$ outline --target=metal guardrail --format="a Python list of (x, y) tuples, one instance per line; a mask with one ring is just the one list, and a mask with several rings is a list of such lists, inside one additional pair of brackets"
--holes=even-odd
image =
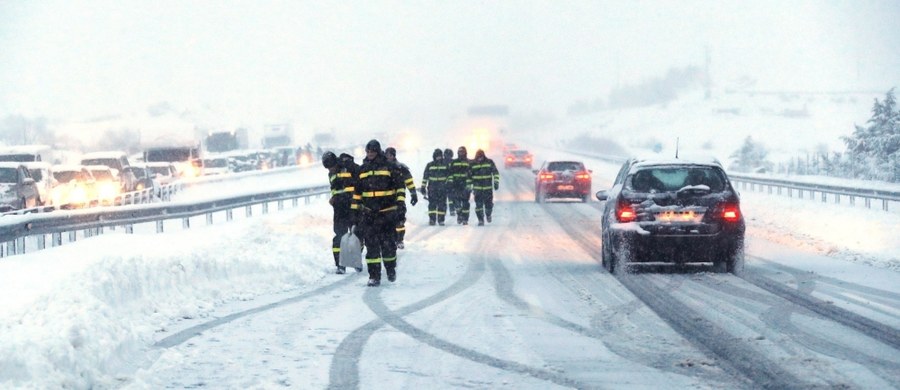
[[(305, 203), (309, 203), (311, 197), (331, 192), (329, 186), (316, 186), (312, 187), (276, 191), (184, 204), (158, 204), (127, 206), (48, 213), (35, 213), (4, 217), (0, 222), (0, 257), (25, 253), (32, 248), (25, 246), (29, 238), (34, 238), (34, 250), (42, 250), (48, 246), (60, 246), (67, 242), (77, 241), (77, 233), (82, 232), (83, 238), (103, 234), (105, 229), (114, 230), (121, 226), (127, 234), (133, 233), (134, 224), (156, 223), (156, 232), (162, 234), (165, 220), (182, 220), (182, 228), (190, 228), (190, 218), (205, 215), (207, 224), (213, 224), (213, 213), (225, 211), (226, 220), (231, 220), (234, 210), (244, 208), (248, 217), (252, 215), (252, 205), (262, 205), (262, 213), (267, 215), (269, 204), (275, 202), (279, 210), (283, 209), (285, 201), (292, 201), (293, 207), (297, 206), (300, 198), (305, 198)], [(66, 233), (68, 240), (63, 240)]]
[[(828, 202), (829, 198), (840, 204), (844, 198), (848, 199), (850, 205), (856, 205), (856, 199), (863, 199), (864, 207), (871, 208), (872, 201), (880, 201), (882, 210), (889, 211), (889, 203), (894, 202), (900, 202), (900, 191), (890, 191), (873, 188), (850, 187), (794, 181), (772, 178), (765, 178), (728, 172), (728, 175), (733, 184), (740, 189), (749, 189), (753, 192), (757, 190), (775, 195), (781, 195), (786, 194), (792, 198), (795, 191), (800, 199), (804, 198), (804, 194), (809, 194), (809, 199), (815, 199), (817, 192), (822, 202)], [(627, 159), (617, 156), (600, 156), (586, 152), (576, 151), (569, 151), (574, 154), (614, 163), (624, 163)]]
[(828, 202), (830, 197), (836, 203), (840, 204), (843, 198), (848, 199), (850, 205), (855, 205), (857, 198), (863, 199), (865, 207), (870, 208), (872, 201), (880, 201), (882, 210), (889, 211), (889, 203), (894, 202), (900, 202), (900, 191), (890, 191), (868, 188), (849, 187), (791, 181), (779, 179), (765, 178), (729, 173), (729, 177), (733, 183), (741, 189), (759, 190), (771, 194), (783, 195), (785, 192), (790, 197), (797, 193), (798, 198), (803, 199), (804, 194), (808, 194), (810, 199), (816, 199), (817, 192), (822, 202)]

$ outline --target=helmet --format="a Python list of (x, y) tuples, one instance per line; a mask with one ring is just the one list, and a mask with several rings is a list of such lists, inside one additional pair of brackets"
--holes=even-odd
[(447, 148), (443, 151), (444, 155), (444, 159), (447, 160), (449, 160), (453, 158), (453, 153), (451, 149)]
[(384, 153), (393, 157), (396, 157), (396, 149), (393, 147), (389, 147), (385, 149)]
[(353, 162), (354, 158), (353, 156), (346, 153), (342, 153), (339, 157), (341, 161), (346, 162)]
[(481, 159), (485, 158), (485, 153), (482, 149), (478, 149), (476, 152), (475, 157), (477, 159)]
[(374, 139), (372, 139), (367, 143), (365, 148), (366, 152), (373, 151), (377, 153), (381, 153), (382, 152), (380, 142)]
[(443, 152), (439, 149), (436, 148), (433, 153), (433, 160), (437, 160), (439, 158), (443, 158)]
[(465, 146), (460, 146), (457, 151), (457, 154), (458, 158), (463, 159), (465, 159), (467, 156), (467, 150)]
[(336, 156), (333, 152), (329, 151), (326, 151), (322, 156), (321, 160), (324, 167), (329, 169), (337, 165), (338, 161)]

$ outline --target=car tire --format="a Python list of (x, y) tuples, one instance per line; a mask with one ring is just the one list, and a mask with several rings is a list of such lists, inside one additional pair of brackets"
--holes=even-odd
[(601, 264), (604, 269), (609, 269), (609, 257), (610, 259), (609, 246), (608, 241), (602, 237), (601, 240)]

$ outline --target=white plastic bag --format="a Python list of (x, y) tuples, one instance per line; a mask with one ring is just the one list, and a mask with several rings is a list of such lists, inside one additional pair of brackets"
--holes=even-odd
[(341, 241), (339, 260), (339, 265), (349, 268), (362, 268), (362, 246), (360, 240), (355, 233), (355, 225), (350, 231), (342, 236)]

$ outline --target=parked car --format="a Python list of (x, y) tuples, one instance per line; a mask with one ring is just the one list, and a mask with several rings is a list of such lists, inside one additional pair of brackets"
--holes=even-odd
[(542, 203), (547, 199), (554, 198), (577, 198), (584, 202), (589, 202), (592, 185), (591, 171), (585, 168), (584, 164), (579, 161), (550, 161), (544, 163), (540, 169), (535, 171), (535, 202)]
[(132, 171), (137, 180), (135, 191), (142, 191), (146, 189), (150, 189), (152, 194), (158, 194), (160, 187), (153, 172), (144, 164), (136, 164), (131, 166)]
[(717, 272), (736, 272), (742, 264), (745, 225), (738, 195), (720, 164), (715, 161), (691, 161), (680, 159), (648, 161), (632, 159), (625, 163), (617, 176), (611, 189), (597, 192), (597, 199), (605, 202), (601, 219), (602, 263), (611, 273), (619, 273), (625, 263), (661, 262), (681, 265), (698, 262), (711, 263)]
[(51, 167), (53, 175), (59, 184), (53, 188), (51, 199), (52, 204), (60, 208), (79, 208), (88, 207), (94, 204), (97, 199), (96, 181), (91, 173), (86, 167), (79, 165), (55, 165)]
[(517, 167), (525, 167), (532, 170), (533, 162), (533, 155), (526, 150), (511, 150), (505, 155), (504, 162), (504, 168)]
[(114, 204), (116, 197), (122, 193), (123, 186), (120, 181), (119, 177), (115, 175), (112, 169), (104, 165), (88, 165), (84, 167), (92, 174), (95, 182), (97, 198), (100, 203), (109, 205)]
[(231, 172), (231, 165), (228, 157), (215, 157), (213, 158), (207, 158), (202, 160), (202, 173), (204, 176), (213, 175), (217, 175), (226, 174)]
[(80, 164), (85, 166), (98, 165), (104, 165), (112, 169), (115, 176), (117, 176), (121, 187), (120, 192), (134, 191), (137, 180), (129, 168), (130, 164), (126, 153), (118, 151), (105, 151), (89, 153), (83, 155)]
[(41, 203), (39, 190), (35, 181), (28, 170), (22, 163), (14, 162), (0, 162), (0, 212), (4, 212), (35, 207)]
[(46, 162), (27, 162), (22, 164), (25, 165), (37, 185), (40, 195), (39, 197), (41, 206), (42, 205), (52, 204), (52, 190), (58, 183), (52, 174), (52, 165)]

